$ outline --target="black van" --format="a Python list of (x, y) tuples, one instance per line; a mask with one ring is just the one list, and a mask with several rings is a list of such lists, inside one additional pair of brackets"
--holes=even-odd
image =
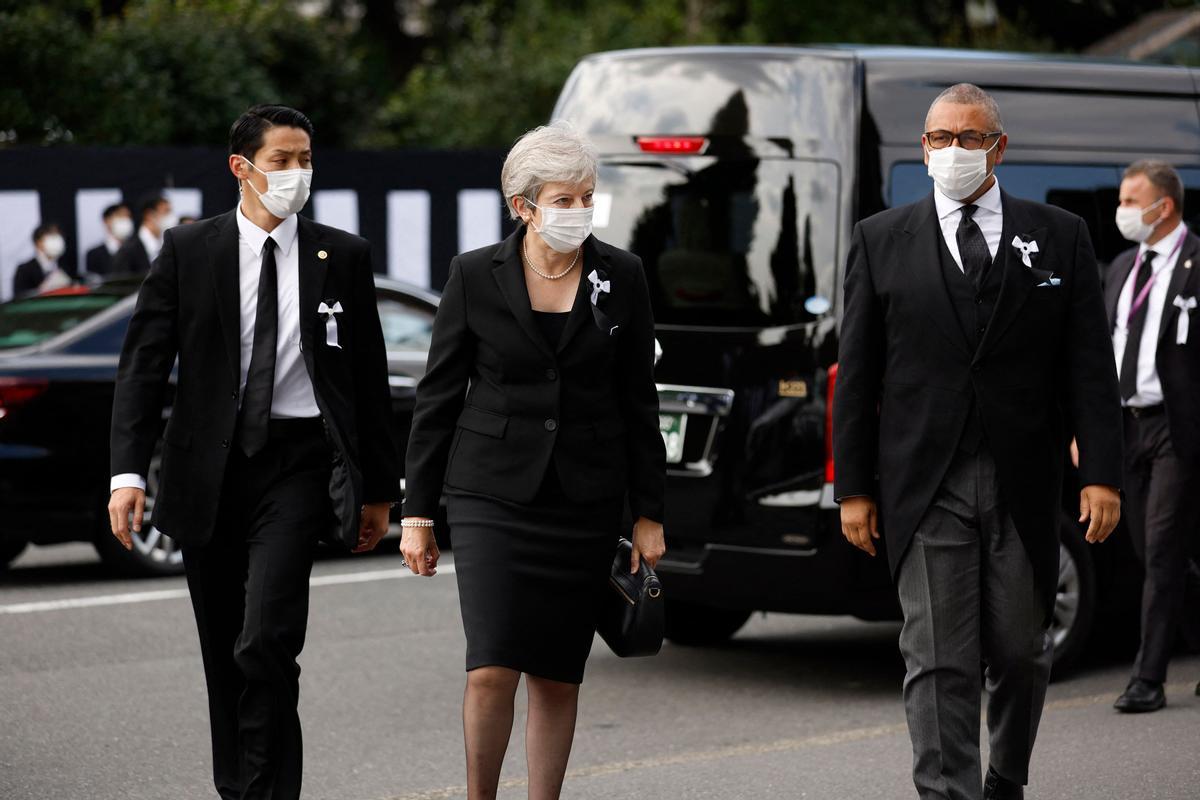
[[(754, 610), (853, 615), (869, 620), (900, 617), (885, 558), (869, 558), (843, 541), (831, 489), (830, 398), (835, 389), (842, 270), (854, 221), (930, 192), (919, 142), (926, 110), (938, 91), (961, 80), (980, 84), (997, 98), (1011, 143), (997, 175), (1006, 192), (1062, 206), (1086, 219), (1102, 263), (1127, 247), (1112, 222), (1122, 170), (1132, 159), (1153, 156), (1177, 163), (1186, 185), (1200, 188), (1199, 73), (1183, 68), (972, 52), (860, 47), (694, 47), (592, 54), (577, 65), (560, 96), (553, 116), (571, 120), (596, 142), (603, 156), (594, 217), (598, 237), (641, 255), (651, 284), (660, 347), (661, 426), (668, 450), (667, 558), (659, 565), (670, 596), (669, 636), (678, 643), (713, 643), (733, 635)], [(1063, 565), (1054, 625), (1059, 665), (1079, 654), (1101, 602), (1136, 618), (1138, 576), (1131, 548), (1119, 537), (1099, 549), (1086, 546), (1070, 512), (1078, 493), (1067, 486), (1062, 531)], [(1200, 208), (1200, 192), (1189, 191), (1186, 207)]]

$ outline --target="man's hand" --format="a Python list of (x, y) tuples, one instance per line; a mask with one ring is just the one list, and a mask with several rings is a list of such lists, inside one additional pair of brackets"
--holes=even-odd
[(640, 565), (643, 560), (653, 569), (666, 551), (663, 524), (640, 516), (634, 525), (632, 536), (631, 573), (637, 573)]
[(388, 532), (390, 503), (377, 503), (364, 505), (361, 513), (358, 546), (353, 549), (354, 554), (371, 551)]
[[(143, 522), (146, 495), (144, 490), (132, 487), (118, 489), (111, 494), (108, 509), (110, 520), (110, 527), (113, 534), (127, 550), (132, 550), (131, 530), (140, 533)], [(132, 515), (132, 526), (129, 524)]]
[(415, 575), (432, 576), (436, 574), (436, 567), (440, 555), (436, 542), (432, 527), (418, 526), (404, 526), (400, 546), (400, 550), (406, 564)]
[(1085, 537), (1088, 542), (1093, 543), (1103, 542), (1112, 533), (1120, 519), (1120, 510), (1121, 502), (1119, 492), (1112, 487), (1100, 485), (1089, 485), (1082, 489), (1080, 495), (1080, 523), (1090, 521)]
[(877, 506), (870, 497), (861, 496), (844, 499), (839, 506), (843, 536), (853, 545), (874, 557), (877, 553), (872, 539), (879, 539)]

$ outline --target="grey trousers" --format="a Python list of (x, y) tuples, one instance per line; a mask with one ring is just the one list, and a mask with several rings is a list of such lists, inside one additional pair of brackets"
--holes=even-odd
[(1028, 768), (1042, 709), (1052, 661), (1052, 643), (1046, 629), (1030, 561), (999, 495), (995, 464), (985, 446), (976, 453), (957, 453), (898, 570), (897, 587), (905, 619), (899, 641), (907, 669), (903, 693), (914, 756), (914, 782), (921, 800), (980, 800), (982, 793), (979, 738), (982, 668), (985, 664), (991, 766), (1004, 778), (1020, 784), (1028, 783)]

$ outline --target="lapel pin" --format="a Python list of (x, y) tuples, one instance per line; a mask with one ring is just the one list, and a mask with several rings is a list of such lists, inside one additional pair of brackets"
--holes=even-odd
[(317, 257), (322, 260), (328, 259), (328, 252), (325, 250), (321, 250), (317, 252)]
[(1187, 259), (1184, 264), (1184, 268), (1190, 270), (1192, 267), (1192, 259)]

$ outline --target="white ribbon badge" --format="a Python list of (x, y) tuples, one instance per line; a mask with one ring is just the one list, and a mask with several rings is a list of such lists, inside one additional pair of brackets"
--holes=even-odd
[(1025, 267), (1032, 268), (1031, 255), (1039, 252), (1039, 248), (1036, 241), (1031, 240), (1027, 242), (1021, 240), (1020, 236), (1015, 236), (1012, 242), (1014, 249), (1018, 252)]
[(318, 313), (326, 316), (326, 345), (341, 349), (338, 339), (338, 326), (336, 315), (344, 311), (340, 302), (335, 302), (332, 307), (323, 301), (319, 304)]
[(590, 301), (593, 305), (597, 304), (598, 298), (600, 293), (610, 293), (610, 283), (608, 280), (600, 281), (597, 271), (593, 270), (588, 276), (593, 288)]
[(1190, 312), (1197, 307), (1197, 297), (1191, 296), (1186, 298), (1177, 295), (1173, 302), (1176, 307), (1180, 309), (1177, 325), (1176, 340), (1176, 344), (1183, 345), (1187, 343), (1189, 334), (1190, 316)]

